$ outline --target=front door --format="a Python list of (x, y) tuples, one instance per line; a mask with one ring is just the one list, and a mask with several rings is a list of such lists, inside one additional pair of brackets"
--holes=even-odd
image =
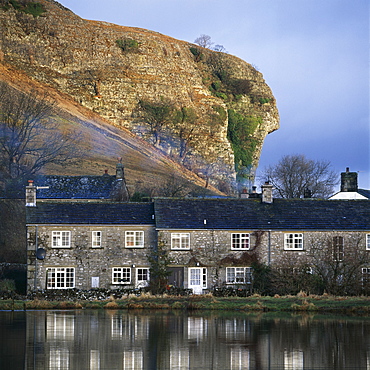
[(207, 273), (206, 268), (202, 268), (196, 267), (198, 268), (189, 268), (188, 272), (189, 282), (189, 289), (192, 289), (194, 294), (202, 294), (204, 289), (208, 288), (207, 287)]
[(184, 288), (184, 268), (182, 267), (172, 267), (168, 269), (170, 273), (170, 274), (168, 277), (168, 285), (176, 287)]
[(137, 268), (136, 272), (137, 276), (136, 284), (136, 288), (143, 288), (148, 286), (149, 282), (149, 268)]

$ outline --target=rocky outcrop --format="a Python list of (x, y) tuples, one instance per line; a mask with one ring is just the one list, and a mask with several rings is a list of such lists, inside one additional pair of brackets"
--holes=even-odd
[[(1, 35), (0, 44), (0, 60), (24, 72), (33, 79), (48, 85), (74, 98), (76, 102), (94, 111), (119, 128), (125, 128), (158, 147), (168, 155), (194, 172), (198, 173), (220, 187), (222, 183), (231, 184), (235, 176), (234, 165), (235, 160), (240, 167), (257, 166), (264, 137), (279, 127), (279, 118), (274, 97), (260, 72), (247, 63), (234, 56), (209, 50), (149, 30), (114, 25), (109, 23), (84, 20), (53, 0), (38, 0), (46, 11), (40, 16), (34, 16), (15, 9), (11, 6), (0, 8)], [(248, 120), (249, 130), (237, 133), (239, 137), (233, 141), (230, 129), (230, 113), (237, 117), (237, 125)], [(248, 156), (238, 154), (240, 150), (248, 152)], [(163, 112), (161, 118), (153, 117), (156, 113)], [(240, 146), (241, 138), (246, 142)]]

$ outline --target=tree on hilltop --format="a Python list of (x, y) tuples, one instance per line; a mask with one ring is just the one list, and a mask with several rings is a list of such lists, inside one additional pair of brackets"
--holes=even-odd
[(202, 47), (207, 48), (211, 48), (214, 43), (211, 41), (211, 37), (208, 35), (202, 34), (194, 40), (195, 43)]

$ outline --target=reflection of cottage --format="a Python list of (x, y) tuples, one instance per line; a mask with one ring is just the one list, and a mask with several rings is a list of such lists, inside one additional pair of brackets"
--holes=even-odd
[(366, 199), (370, 200), (370, 190), (362, 189), (358, 189), (358, 176), (357, 172), (350, 172), (348, 166), (345, 172), (341, 172), (341, 185), (340, 192), (336, 193), (329, 198), (330, 200), (347, 199), (361, 199), (365, 200)]
[(370, 277), (370, 202), (361, 200), (326, 200), (303, 199), (292, 200), (272, 199), (272, 186), (264, 184), (261, 198), (237, 199), (157, 199), (151, 203), (109, 202), (105, 200), (74, 201), (36, 200), (36, 187), (31, 184), (27, 188), (28, 269), (28, 289), (105, 288), (139, 287), (147, 285), (149, 277), (148, 253), (159, 242), (164, 245), (171, 260), (169, 284), (189, 288), (197, 294), (219, 286), (238, 287), (244, 289), (250, 286), (253, 275), (252, 266), (255, 262), (278, 267), (285, 271), (303, 266), (310, 271), (314, 265), (319, 268), (322, 260), (327, 259), (340, 262), (349, 257), (359, 261), (359, 271)]

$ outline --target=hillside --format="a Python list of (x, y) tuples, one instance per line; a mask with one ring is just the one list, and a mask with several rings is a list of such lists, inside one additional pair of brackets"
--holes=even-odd
[[(238, 171), (257, 166), (265, 135), (279, 128), (279, 117), (274, 96), (259, 72), (249, 64), (234, 56), (213, 51), (151, 31), (82, 19), (53, 0), (39, 0), (43, 11), (37, 16), (26, 13), (22, 7), (13, 6), (21, 2), (0, 0), (0, 58), (1, 78), (24, 92), (33, 87), (47, 90), (58, 102), (60, 119), (71, 129), (83, 133), (84, 140), (81, 144), (87, 156), (78, 168), (48, 168), (48, 173), (75, 174), (95, 174), (114, 167), (116, 157), (123, 157), (128, 183), (138, 182), (157, 183), (174, 172), (202, 187), (207, 182), (224, 191), (235, 188), (235, 163)], [(30, 0), (21, 3), (33, 4)]]

